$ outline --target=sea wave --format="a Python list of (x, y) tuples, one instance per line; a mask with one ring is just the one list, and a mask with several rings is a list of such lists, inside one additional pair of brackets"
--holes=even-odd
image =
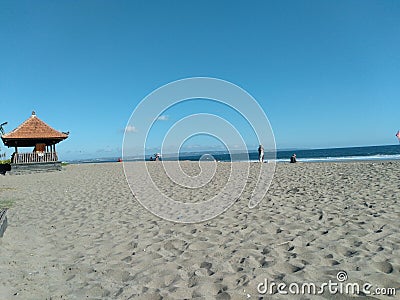
[[(297, 161), (306, 163), (309, 162), (335, 162), (358, 161), (375, 161), (396, 160), (400, 160), (400, 145), (389, 145), (385, 146), (375, 146), (344, 148), (318, 149), (299, 150), (295, 151), (279, 150), (275, 153), (265, 153), (265, 160), (278, 162), (276, 163), (288, 162), (293, 153), (297, 153)], [(242, 153), (234, 153), (231, 155), (227, 153), (215, 152), (208, 152), (215, 160), (224, 162), (235, 161), (247, 161), (256, 162), (258, 157), (258, 153), (253, 151), (254, 152)], [(206, 153), (201, 153), (181, 153), (178, 155), (166, 155), (163, 160), (183, 160), (198, 161)], [(90, 163), (115, 162), (120, 159), (116, 157), (110, 158), (99, 158), (71, 161), (69, 163)], [(132, 161), (143, 160), (136, 157), (125, 157), (124, 161)]]
[[(357, 161), (377, 161), (396, 160), (400, 160), (400, 154), (394, 155), (385, 155), (381, 154), (383, 155), (360, 156), (352, 156), (330, 157), (323, 157), (297, 158), (298, 163), (299, 162), (336, 162)], [(285, 162), (289, 162), (289, 159), (276, 159), (275, 161), (278, 163)]]

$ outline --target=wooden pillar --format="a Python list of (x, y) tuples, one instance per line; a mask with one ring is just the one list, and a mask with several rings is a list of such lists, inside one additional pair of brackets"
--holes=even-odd
[(54, 144), (54, 158), (52, 158), (56, 161), (58, 161), (58, 158), (56, 152), (56, 144)]
[(15, 148), (15, 153), (18, 153), (18, 149), (16, 145)]

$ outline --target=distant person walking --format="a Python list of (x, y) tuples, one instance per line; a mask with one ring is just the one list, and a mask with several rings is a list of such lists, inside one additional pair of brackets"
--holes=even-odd
[(290, 163), (296, 163), (297, 161), (296, 154), (293, 154), (290, 159)]
[(259, 160), (259, 162), (263, 162), (264, 160), (264, 149), (262, 145), (260, 144), (258, 148)]

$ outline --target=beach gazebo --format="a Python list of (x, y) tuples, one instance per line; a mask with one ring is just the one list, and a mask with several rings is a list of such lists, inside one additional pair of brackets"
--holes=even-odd
[[(38, 118), (35, 112), (33, 111), (31, 116), (15, 129), (10, 132), (5, 134), (1, 137), (5, 146), (10, 147), (14, 147), (15, 151), (12, 155), (11, 160), (11, 164), (14, 165), (52, 163), (58, 162), (58, 158), (55, 145), (68, 137), (68, 133), (60, 132), (54, 129)], [(19, 147), (33, 147), (33, 152), (19, 152)]]

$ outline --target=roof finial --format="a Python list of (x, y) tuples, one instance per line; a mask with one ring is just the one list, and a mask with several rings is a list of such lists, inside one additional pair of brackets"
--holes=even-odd
[(32, 116), (36, 116), (36, 115), (35, 111), (32, 111)]

